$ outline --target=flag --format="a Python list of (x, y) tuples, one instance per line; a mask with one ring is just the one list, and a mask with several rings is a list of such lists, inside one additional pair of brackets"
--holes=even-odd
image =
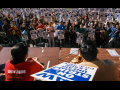
[(32, 30), (30, 31), (31, 37), (32, 40), (37, 39), (37, 34), (36, 30)]
[(106, 23), (108, 14), (108, 12), (100, 12), (100, 22), (102, 23)]
[(109, 22), (113, 22), (113, 12), (108, 12), (107, 21)]
[(37, 30), (38, 34), (39, 37), (43, 37), (43, 34), (44, 30), (42, 28), (41, 30)]
[(48, 34), (45, 30), (43, 33), (43, 39), (48, 39)]
[(92, 21), (97, 20), (98, 20), (98, 11), (93, 11), (92, 14)]
[(58, 39), (64, 39), (64, 31), (63, 30), (59, 30), (58, 33)]
[(28, 34), (26, 33), (27, 34), (22, 34), (22, 41), (27, 41), (28, 39)]
[(83, 40), (83, 35), (81, 35), (77, 34), (76, 44), (77, 43), (82, 44)]

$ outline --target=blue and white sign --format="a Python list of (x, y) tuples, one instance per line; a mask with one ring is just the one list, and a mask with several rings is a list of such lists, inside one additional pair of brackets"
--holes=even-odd
[(52, 17), (51, 12), (45, 12), (44, 15), (45, 15), (44, 18), (46, 22), (52, 22)]
[(99, 8), (99, 11), (102, 12), (107, 12), (107, 8)]
[(76, 21), (76, 13), (71, 13), (70, 16), (70, 22), (72, 23)]
[(98, 11), (93, 11), (92, 14), (92, 21), (98, 20)]
[(58, 30), (58, 39), (64, 39), (64, 31), (62, 30)]
[(64, 13), (62, 14), (63, 22), (67, 22), (69, 20), (68, 15), (68, 13)]
[(59, 19), (60, 12), (55, 12), (56, 18), (58, 21)]
[(73, 64), (64, 62), (64, 63), (59, 64), (46, 70), (42, 71), (39, 72), (31, 75), (29, 75), (39, 80), (40, 78), (40, 80), (49, 81), (92, 81), (93, 78), (97, 70), (97, 68), (92, 67), (84, 66), (77, 64)]
[(109, 22), (113, 22), (113, 12), (108, 12), (107, 21)]
[(43, 37), (43, 34), (44, 30), (42, 28), (41, 30), (37, 30), (38, 34), (39, 37)]
[(32, 30), (30, 31), (31, 37), (32, 40), (37, 39), (37, 34), (36, 30)]
[(28, 34), (26, 33), (27, 34), (22, 34), (22, 39), (23, 41), (27, 41), (28, 39)]
[(77, 34), (76, 44), (77, 43), (82, 44), (83, 40), (83, 35)]
[(100, 22), (102, 23), (106, 23), (108, 14), (108, 12), (100, 12)]
[(120, 13), (116, 13), (117, 15), (117, 21), (120, 22)]
[(89, 27), (89, 32), (88, 37), (90, 37), (94, 38), (95, 34), (95, 29), (90, 29)]
[(43, 34), (43, 39), (48, 39), (48, 33), (44, 31)]
[(41, 16), (44, 16), (44, 12), (46, 12), (46, 8), (40, 8), (41, 14)]

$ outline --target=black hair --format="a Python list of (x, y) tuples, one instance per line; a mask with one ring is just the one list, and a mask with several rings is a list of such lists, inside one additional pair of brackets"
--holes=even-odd
[(23, 62), (25, 62), (25, 56), (26, 56), (28, 52), (28, 48), (27, 45), (22, 42), (18, 43), (12, 47), (11, 52), (12, 58), (10, 62), (13, 64), (17, 64)]
[(80, 52), (81, 54), (85, 60), (90, 62), (94, 60), (97, 56), (97, 48), (95, 44), (94, 45), (93, 41), (89, 40), (84, 41), (81, 45), (80, 50)]
[(117, 25), (119, 25), (118, 21), (116, 24)]

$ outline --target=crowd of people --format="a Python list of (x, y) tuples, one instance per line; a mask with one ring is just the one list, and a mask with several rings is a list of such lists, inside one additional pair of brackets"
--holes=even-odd
[[(47, 22), (43, 19), (45, 18), (41, 16), (41, 19), (38, 19), (36, 15), (32, 14), (26, 15), (24, 20), (20, 15), (16, 13), (16, 17), (11, 17), (10, 14), (6, 15), (4, 15), (1, 17), (0, 18), (0, 30), (1, 32), (5, 32), (7, 38), (9, 42), (9, 45), (12, 46), (18, 43), (19, 42), (23, 42), (21, 36), (21, 35), (25, 29), (28, 35), (28, 39), (29, 39), (27, 42), (28, 48), (30, 45), (28, 44), (32, 43), (33, 45), (33, 47), (39, 43), (40, 43), (40, 38), (33, 40), (32, 41), (30, 31), (33, 30), (39, 30), (44, 29), (49, 35), (49, 36), (48, 40), (43, 39), (43, 37), (41, 37), (41, 42), (46, 42), (46, 40), (49, 44), (49, 47), (54, 46), (52, 47), (57, 46), (56, 44), (55, 46), (55, 41), (58, 40), (58, 45), (59, 47), (60, 45), (58, 38), (58, 31), (56, 30), (64, 30), (64, 39), (62, 39), (62, 44), (63, 48), (66, 43), (70, 44), (73, 48), (76, 42), (77, 34), (76, 32), (79, 32), (81, 36), (82, 35), (84, 36), (83, 41), (86, 40), (90, 40), (95, 41), (98, 48), (102, 48), (107, 47), (111, 48), (114, 47), (114, 43), (116, 43), (117, 39), (119, 42), (119, 33), (120, 27), (119, 23), (115, 21), (113, 22), (101, 23), (98, 18), (98, 20), (92, 21), (92, 16), (90, 13), (82, 14), (78, 14), (78, 12), (76, 13), (77, 17), (77, 18), (75, 22), (71, 23), (70, 19), (66, 22), (60, 21), (55, 18), (53, 14), (52, 17), (52, 22)], [(94, 29), (95, 29), (95, 34), (93, 38), (88, 37), (89, 33), (89, 28)], [(1, 43), (3, 38), (0, 35), (1, 41), (0, 39)], [(52, 40), (52, 45), (51, 43)]]

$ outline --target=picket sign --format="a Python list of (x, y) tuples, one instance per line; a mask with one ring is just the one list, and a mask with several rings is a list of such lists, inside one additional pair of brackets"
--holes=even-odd
[(37, 31), (36, 30), (32, 30), (30, 31), (31, 37), (32, 40), (37, 39)]
[(92, 37), (93, 38), (95, 34), (95, 29), (90, 29), (89, 27), (89, 33), (88, 37)]
[(108, 12), (100, 12), (100, 22), (102, 23), (106, 23), (108, 14)]
[(64, 31), (62, 30), (58, 30), (58, 39), (64, 39)]
[(77, 36), (76, 43), (81, 44), (82, 44), (83, 40), (83, 35), (77, 34)]
[(28, 39), (28, 34), (26, 33), (27, 34), (22, 34), (22, 39), (23, 41), (27, 41)]
[(98, 18), (98, 11), (93, 11), (92, 14), (92, 21), (97, 20), (98, 20), (99, 16)]
[(113, 22), (113, 12), (108, 12), (107, 21), (109, 22)]
[(44, 30), (42, 28), (41, 30), (37, 30), (38, 36), (39, 37), (43, 37), (43, 34)]
[(43, 33), (43, 39), (48, 39), (48, 34), (45, 30)]
[(84, 66), (83, 66), (79, 64), (73, 64), (65, 62), (62, 63), (57, 65), (47, 69), (48, 70), (44, 70), (31, 75), (29, 76), (31, 76), (37, 79), (37, 80), (50, 81), (92, 81), (93, 78), (97, 70), (98, 69), (94, 67)]

